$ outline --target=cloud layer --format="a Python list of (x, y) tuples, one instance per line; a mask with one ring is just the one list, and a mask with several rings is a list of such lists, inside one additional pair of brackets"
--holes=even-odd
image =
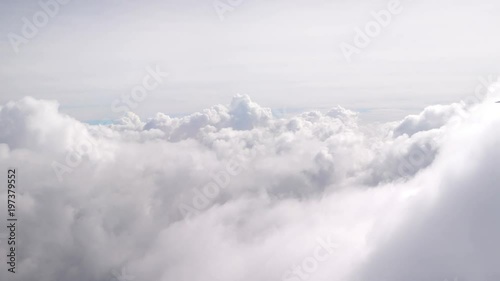
[[(130, 112), (112, 125), (88, 125), (60, 113), (56, 102), (26, 98), (0, 106), (0, 165), (3, 170), (12, 167), (18, 169), (19, 257), (17, 280), (63, 281), (68, 280), (320, 280), (341, 281), (498, 280), (500, 272), (496, 263), (500, 249), (500, 224), (496, 216), (500, 209), (499, 173), (494, 172), (500, 163), (499, 141), (500, 106), (490, 98), (476, 105), (455, 104), (430, 106), (417, 115), (407, 117), (400, 122), (381, 124), (359, 124), (356, 113), (339, 106), (325, 112), (305, 112), (295, 116), (277, 117), (245, 95), (236, 95), (229, 105), (218, 105), (178, 119), (161, 113), (144, 121)], [(6, 243), (0, 240), (1, 258), (5, 259)], [(6, 270), (1, 270), (0, 279), (11, 278)], [(6, 189), (0, 193), (6, 199)]]

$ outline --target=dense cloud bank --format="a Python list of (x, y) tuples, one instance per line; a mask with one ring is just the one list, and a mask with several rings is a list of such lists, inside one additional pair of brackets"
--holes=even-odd
[[(384, 124), (360, 124), (356, 113), (340, 106), (323, 113), (314, 111), (278, 118), (246, 96), (238, 95), (227, 105), (217, 105), (198, 113), (176, 119), (161, 113), (144, 121), (130, 112), (112, 125), (87, 125), (61, 113), (56, 102), (26, 98), (0, 106), (0, 167), (4, 171), (13, 166), (18, 172), (19, 258), (15, 280), (59, 281), (74, 280), (127, 280), (226, 281), (242, 280), (425, 281), (464, 280), (482, 281), (499, 280), (500, 236), (500, 196), (498, 168), (500, 164), (500, 106), (490, 97), (480, 103), (466, 105), (462, 103), (432, 106), (399, 122)], [(6, 242), (0, 242), (1, 260), (5, 268)], [(4, 269), (0, 271), (0, 280), (11, 280), (12, 275)], [(1, 189), (1, 198), (7, 198), (6, 189)]]

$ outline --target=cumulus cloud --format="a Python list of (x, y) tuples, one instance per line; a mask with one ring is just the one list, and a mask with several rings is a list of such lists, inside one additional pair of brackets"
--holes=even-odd
[(396, 128), (393, 133), (397, 136), (405, 134), (410, 136), (418, 132), (431, 130), (442, 127), (442, 126), (451, 121), (452, 118), (459, 118), (465, 114), (466, 114), (465, 108), (465, 104), (454, 103), (450, 105), (438, 105), (430, 106), (424, 109), (420, 114), (407, 116)]
[[(12, 167), (18, 169), (19, 262), (17, 280), (61, 281), (66, 280), (301, 280), (363, 281), (437, 280), (498, 280), (500, 272), (496, 265), (500, 227), (495, 217), (499, 207), (498, 174), (494, 170), (500, 163), (498, 126), (500, 122), (499, 106), (490, 99), (467, 109), (459, 104), (432, 106), (399, 122), (383, 124), (361, 124), (355, 112), (338, 106), (326, 112), (311, 111), (288, 117), (273, 116), (270, 109), (260, 106), (245, 95), (236, 95), (229, 105), (220, 105), (183, 117), (173, 117), (160, 113), (145, 121), (129, 112), (112, 125), (87, 125), (61, 113), (56, 102), (26, 98), (0, 106), (0, 165), (3, 170)], [(0, 240), (1, 259), (5, 259), (7, 246)], [(11, 277), (7, 271), (0, 271), (0, 279)], [(0, 193), (6, 199), (6, 189)]]

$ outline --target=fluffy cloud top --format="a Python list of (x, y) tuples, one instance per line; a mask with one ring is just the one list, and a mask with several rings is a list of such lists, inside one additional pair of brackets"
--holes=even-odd
[[(500, 210), (499, 173), (494, 172), (500, 163), (499, 141), (500, 106), (488, 99), (478, 105), (466, 107), (459, 104), (431, 106), (418, 115), (407, 117), (399, 123), (379, 124), (360, 124), (354, 112), (337, 106), (326, 113), (314, 111), (279, 119), (244, 95), (237, 95), (228, 106), (217, 105), (198, 113), (176, 118), (160, 113), (147, 121), (130, 112), (112, 125), (88, 125), (60, 113), (56, 102), (26, 98), (0, 106), (0, 165), (3, 171), (10, 167), (18, 170), (19, 262), (15, 279), (5, 270), (0, 271), (0, 279), (52, 281), (81, 280), (219, 280), (319, 280), (342, 281), (459, 280), (496, 281), (500, 276), (498, 264), (500, 225), (496, 216)], [(1, 258), (4, 265), (7, 248), (5, 241), (0, 241)], [(3, 199), (8, 195), (4, 188), (0, 193)]]

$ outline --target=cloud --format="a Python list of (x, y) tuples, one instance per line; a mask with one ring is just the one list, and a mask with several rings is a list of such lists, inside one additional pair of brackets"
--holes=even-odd
[[(495, 263), (500, 229), (496, 220), (500, 192), (496, 190), (500, 155), (496, 148), (500, 135), (496, 133), (500, 120), (498, 106), (489, 99), (474, 107), (465, 108), (457, 104), (432, 106), (397, 123), (361, 124), (355, 112), (339, 107), (326, 112), (311, 111), (288, 117), (277, 117), (245, 95), (236, 95), (229, 105), (219, 105), (181, 118), (160, 113), (145, 121), (130, 112), (112, 125), (87, 125), (59, 112), (57, 102), (26, 98), (0, 106), (0, 166), (18, 168), (19, 264), (18, 280), (114, 280), (124, 277), (139, 280), (372, 280), (497, 280), (500, 273)], [(5, 259), (6, 244), (0, 243), (1, 256)], [(6, 271), (0, 271), (0, 279), (11, 278)], [(6, 198), (6, 190), (1, 190), (0, 195)]]
[(466, 113), (465, 109), (463, 104), (454, 103), (450, 105), (436, 105), (430, 106), (426, 108), (418, 115), (411, 115), (406, 117), (397, 127), (394, 131), (395, 136), (406, 134), (410, 136), (414, 134), (422, 131), (426, 131), (439, 128), (443, 126), (449, 122), (451, 118), (459, 118)]

